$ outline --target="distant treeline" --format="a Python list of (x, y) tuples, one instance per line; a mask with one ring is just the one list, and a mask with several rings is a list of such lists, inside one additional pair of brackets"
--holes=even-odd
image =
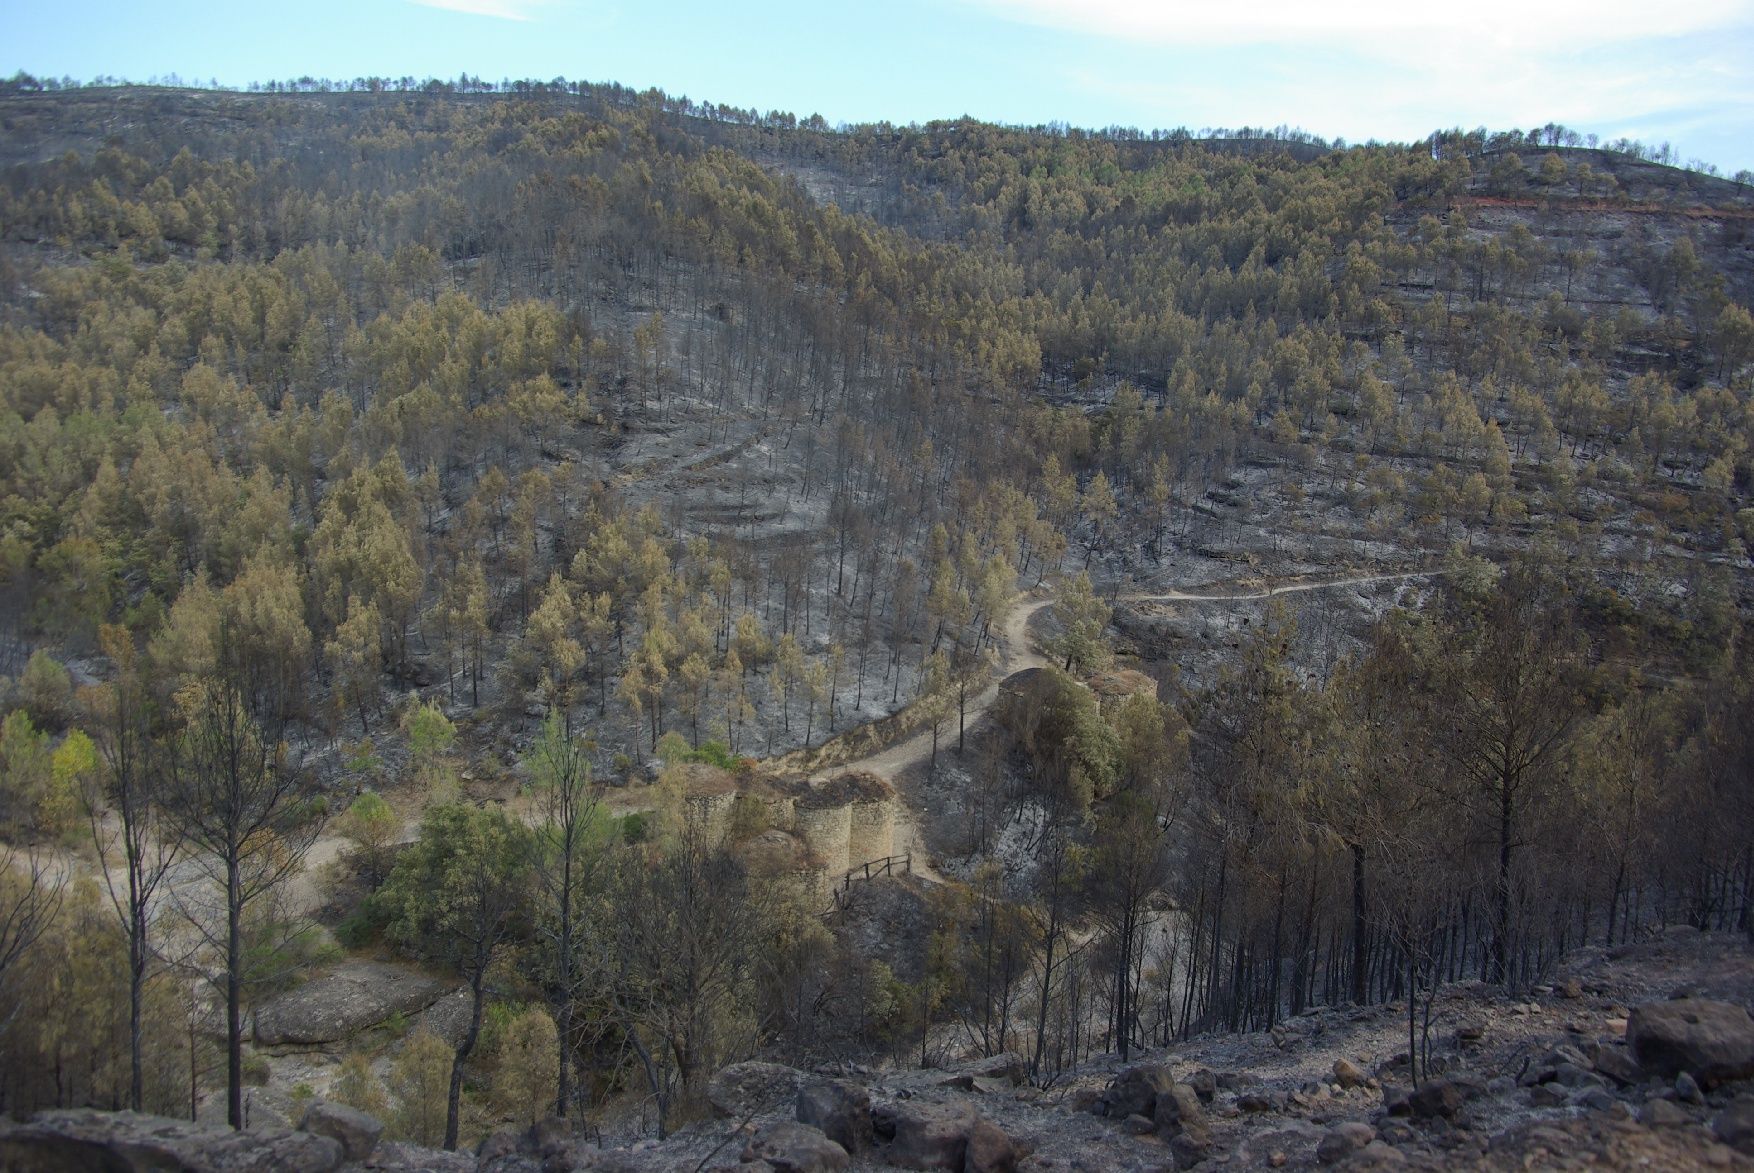
[[(344, 79), (301, 77), (250, 83), (240, 91), (216, 80), (185, 79), (174, 73), (150, 76), (144, 83), (103, 74), (89, 79), (38, 77), (21, 70), (0, 82), (0, 95), (133, 86), (204, 89), (267, 94), (350, 94), (509, 95), (523, 97), (571, 95), (630, 108), (652, 106), (671, 114), (764, 129), (839, 132), (898, 129), (888, 122), (831, 124), (818, 112), (805, 117), (781, 110), (767, 111), (672, 96), (657, 88), (638, 90), (614, 82), (598, 83), (556, 77), (547, 81), (532, 78), (492, 80), (464, 73), (455, 78), (367, 76)], [(1529, 130), (1439, 129), (1407, 148), (1426, 147), (1436, 157), (1457, 154), (1470, 158), (1495, 152), (1586, 147), (1712, 176), (1724, 174), (1716, 164), (1696, 158), (1685, 161), (1669, 141), (1654, 145), (1623, 136), (1610, 140), (1551, 122)], [(1081, 128), (1057, 121), (1039, 125), (1005, 124), (1008, 128), (1075, 139), (1127, 142), (1237, 141), (1291, 144), (1323, 150), (1346, 150), (1345, 138), (1328, 139), (1283, 122), (1273, 127), (1142, 128), (1116, 125), (1100, 128)], [(1754, 178), (1745, 168), (1730, 177), (1744, 184)], [(1372, 138), (1362, 146), (1374, 147), (1403, 145)], [(925, 128), (955, 124), (955, 120), (932, 120)]]

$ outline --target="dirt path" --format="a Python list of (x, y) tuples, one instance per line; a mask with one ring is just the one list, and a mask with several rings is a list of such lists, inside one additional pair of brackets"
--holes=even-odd
[[(1178, 602), (1200, 603), (1257, 601), (1284, 594), (1430, 577), (1444, 572), (1436, 570), (1357, 575), (1336, 578), (1268, 584), (1261, 589), (1236, 593), (1178, 592), (1128, 594), (1117, 596), (1114, 602), (1133, 605)], [(1004, 655), (999, 680), (1030, 667), (1048, 667), (1050, 662), (1035, 648), (1029, 633), (1030, 620), (1052, 601), (1051, 597), (1024, 596), (1008, 617), (1004, 629)], [(893, 783), (906, 772), (930, 759), (934, 737), (928, 729), (877, 753), (812, 776), (814, 782), (836, 773), (857, 770), (873, 773)], [(895, 851), (912, 855), (914, 872), (929, 879), (942, 880), (931, 864), (916, 812), (904, 801), (898, 807), (895, 824)], [(987, 716), (998, 695), (997, 681), (968, 702), (965, 725), (970, 729)], [(940, 750), (954, 733), (940, 731)]]
[[(1425, 578), (1444, 573), (1441, 569), (1381, 574), (1359, 574), (1330, 579), (1300, 580), (1268, 584), (1257, 590), (1218, 593), (1201, 591), (1123, 594), (1114, 598), (1116, 604), (1209, 603), (1257, 601), (1275, 596), (1332, 588)], [(1032, 593), (1021, 596), (1006, 620), (1003, 631), (1003, 656), (998, 681), (1027, 668), (1049, 666), (1049, 660), (1034, 647), (1028, 626), (1037, 614), (1052, 602), (1051, 596)], [(903, 775), (931, 758), (933, 736), (929, 728), (872, 755), (811, 775), (812, 782), (853, 770), (872, 773), (895, 784)], [(347, 841), (328, 831), (311, 846), (302, 871), (293, 879), (293, 907), (309, 912), (321, 904), (318, 888), (323, 868), (348, 847)], [(905, 800), (897, 806), (894, 834), (894, 853), (912, 855), (914, 873), (941, 883), (942, 877), (932, 866), (916, 813)], [(970, 730), (986, 718), (999, 693), (997, 680), (967, 702), (965, 721)], [(418, 831), (418, 812), (405, 814), (401, 839), (411, 840)], [(948, 720), (940, 733), (940, 751), (955, 738), (955, 726)], [(639, 803), (609, 800), (618, 814), (640, 808)]]

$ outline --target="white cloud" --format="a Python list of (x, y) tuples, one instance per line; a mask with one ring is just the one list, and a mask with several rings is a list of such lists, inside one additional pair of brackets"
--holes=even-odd
[(1393, 48), (1404, 54), (1419, 49), (1408, 37), (1454, 38), (1466, 45), (1564, 51), (1732, 27), (1754, 18), (1751, 0), (1694, 0), (1682, 5), (1654, 5), (1645, 0), (1476, 0), (1471, 4), (1409, 3), (1404, 0), (1352, 0), (1316, 4), (1310, 0), (1246, 0), (1240, 4), (1202, 0), (968, 0), (1002, 16), (1051, 28), (1181, 46), (1326, 43), (1338, 46)]
[(473, 15), (520, 22), (531, 21), (547, 4), (549, 0), (409, 0), (420, 6)]

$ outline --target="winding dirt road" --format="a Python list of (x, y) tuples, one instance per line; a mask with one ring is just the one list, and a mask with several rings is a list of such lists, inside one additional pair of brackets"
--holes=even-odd
[[(1285, 594), (1438, 576), (1442, 569), (1378, 574), (1360, 574), (1324, 579), (1286, 581), (1247, 591), (1131, 593), (1117, 596), (1113, 603), (1134, 606), (1173, 603), (1217, 603), (1257, 601)], [(1003, 627), (1003, 660), (995, 681), (969, 700), (966, 710), (966, 726), (971, 729), (987, 717), (998, 694), (998, 681), (1027, 668), (1050, 666), (1031, 641), (1029, 626), (1034, 617), (1053, 601), (1050, 596), (1032, 593), (1020, 596)], [(930, 759), (933, 733), (928, 729), (868, 756), (811, 774), (812, 782), (853, 770), (872, 773), (894, 784), (906, 773)], [(314, 843), (294, 884), (294, 905), (308, 911), (321, 902), (317, 886), (320, 870), (349, 845), (334, 833), (326, 833)], [(897, 805), (893, 852), (912, 855), (914, 873), (935, 882), (943, 879), (930, 862), (916, 812), (905, 801)], [(416, 813), (405, 814), (401, 838), (410, 841), (419, 830)], [(948, 721), (940, 734), (940, 751), (956, 734)]]
[[(1432, 577), (1444, 573), (1441, 569), (1380, 574), (1360, 574), (1328, 579), (1297, 580), (1267, 585), (1259, 590), (1215, 593), (1200, 591), (1126, 594), (1115, 597), (1116, 604), (1207, 603), (1258, 601), (1282, 595), (1334, 588)], [(997, 680), (968, 702), (965, 725), (971, 729), (986, 717), (998, 696), (998, 681), (1031, 667), (1047, 667), (1051, 663), (1035, 649), (1028, 627), (1035, 615), (1052, 602), (1051, 596), (1023, 595), (1008, 617), (1004, 627), (1004, 659)], [(875, 774), (894, 784), (902, 774), (930, 759), (933, 737), (930, 728), (872, 755), (811, 776), (817, 782), (833, 774), (857, 770)], [(905, 802), (898, 805), (894, 839), (894, 853), (911, 855), (914, 872), (934, 881), (943, 879), (932, 866), (915, 811)], [(940, 750), (953, 734), (940, 733)]]

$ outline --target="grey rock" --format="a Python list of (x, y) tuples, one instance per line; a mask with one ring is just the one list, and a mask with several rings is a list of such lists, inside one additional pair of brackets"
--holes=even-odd
[(1005, 1131), (992, 1122), (983, 1118), (977, 1120), (969, 1134), (964, 1157), (963, 1173), (1015, 1173), (1023, 1155), (1019, 1147)]
[(1605, 1089), (1598, 1087), (1589, 1087), (1573, 1093), (1571, 1103), (1595, 1111), (1608, 1111), (1619, 1102)]
[(1203, 1161), (1210, 1155), (1212, 1147), (1210, 1141), (1202, 1139), (1185, 1131), (1171, 1138), (1169, 1143), (1173, 1160), (1178, 1171), (1191, 1169)]
[(1198, 1098), (1202, 1103), (1209, 1104), (1214, 1100), (1218, 1084), (1216, 1075), (1208, 1069), (1201, 1069), (1188, 1076), (1185, 1082), (1195, 1093)]
[(856, 1154), (871, 1146), (873, 1139), (870, 1096), (863, 1086), (844, 1080), (826, 1080), (803, 1085), (797, 1094), (796, 1115), (798, 1122), (815, 1127), (850, 1154)]
[(1379, 1139), (1368, 1144), (1356, 1154), (1348, 1167), (1355, 1169), (1368, 1169), (1394, 1167), (1405, 1164), (1407, 1158), (1398, 1150)]
[(1209, 1140), (1209, 1127), (1197, 1093), (1187, 1084), (1174, 1084), (1169, 1090), (1158, 1095), (1154, 1105), (1153, 1116), (1154, 1130), (1167, 1139), (1186, 1132), (1199, 1141)]
[(892, 1131), (893, 1137), (886, 1154), (887, 1162), (898, 1167), (920, 1170), (946, 1170), (957, 1173), (962, 1170), (970, 1136), (979, 1118), (973, 1107), (961, 1102), (937, 1104), (908, 1101), (895, 1104), (884, 1110), (887, 1126), (878, 1131)]
[(1678, 1126), (1688, 1124), (1692, 1118), (1684, 1109), (1671, 1101), (1659, 1099), (1646, 1101), (1639, 1113), (1639, 1121), (1646, 1126), (1653, 1128)]
[(1343, 1088), (1350, 1089), (1364, 1086), (1368, 1079), (1366, 1073), (1358, 1066), (1344, 1057), (1336, 1060), (1333, 1066), (1334, 1082)]
[(441, 997), (430, 1005), (421, 1013), (416, 1030), (424, 1029), (434, 1034), (454, 1048), (461, 1043), (468, 1031), (472, 1015), (472, 993), (464, 986)]
[(1754, 1019), (1740, 1006), (1699, 998), (1686, 998), (1634, 1007), (1628, 1019), (1627, 1038), (1633, 1059), (1648, 1073), (1665, 1079), (1687, 1071), (1704, 1087), (1710, 1088), (1727, 1081), (1754, 1076)]
[(446, 1152), (429, 1149), (404, 1142), (380, 1141), (370, 1159), (368, 1168), (393, 1173), (477, 1173), (477, 1160), (475, 1156), (461, 1152)]
[(1402, 1121), (1392, 1120), (1383, 1123), (1379, 1135), (1380, 1140), (1392, 1145), (1405, 1145), (1415, 1143), (1418, 1139), (1418, 1134), (1412, 1126)]
[(1318, 1162), (1325, 1165), (1334, 1164), (1347, 1158), (1376, 1139), (1375, 1130), (1369, 1125), (1355, 1120), (1337, 1125), (1329, 1130), (1318, 1143), (1316, 1153)]
[(1748, 1156), (1754, 1156), (1754, 1097), (1745, 1095), (1736, 1099), (1715, 1118), (1712, 1124), (1713, 1133), (1719, 1141)]
[(0, 1169), (52, 1173), (138, 1173), (170, 1169), (225, 1173), (329, 1173), (343, 1164), (342, 1144), (332, 1138), (305, 1132), (273, 1130), (234, 1131), (228, 1128), (129, 1112), (107, 1113), (88, 1108), (39, 1113), (27, 1123), (0, 1124)]
[(1152, 1116), (1158, 1095), (1167, 1092), (1174, 1087), (1174, 1079), (1168, 1069), (1159, 1065), (1139, 1065), (1125, 1070), (1115, 1077), (1105, 1092), (1106, 1114), (1113, 1118), (1123, 1118), (1133, 1115)]
[(269, 1046), (287, 1044), (314, 1045), (342, 1041), (397, 1014), (415, 1014), (431, 1006), (445, 991), (447, 985), (406, 968), (369, 961), (352, 961), (260, 1005), (253, 1016), (254, 1039), (260, 1044)]
[(345, 1160), (352, 1162), (362, 1162), (372, 1154), (384, 1130), (383, 1123), (367, 1113), (344, 1104), (318, 1100), (309, 1105), (298, 1125), (300, 1130), (332, 1138), (341, 1144)]
[(1634, 1086), (1644, 1079), (1644, 1072), (1625, 1050), (1619, 1047), (1605, 1046), (1598, 1050), (1594, 1065), (1596, 1072), (1608, 1078), (1615, 1084), (1622, 1087)]
[(1567, 1044), (1560, 1044), (1547, 1052), (1542, 1061), (1543, 1065), (1556, 1068), (1563, 1065), (1568, 1064), (1587, 1070), (1591, 1065), (1589, 1060), (1577, 1049)]
[(978, 1078), (994, 1080), (1002, 1080), (1014, 1086), (1021, 1086), (1028, 1079), (1028, 1064), (1022, 1057), (1014, 1053), (1006, 1052), (976, 1062), (968, 1066), (969, 1072)]
[(778, 1064), (759, 1061), (750, 1061), (728, 1065), (713, 1075), (707, 1086), (707, 1098), (715, 1113), (722, 1117), (740, 1118), (752, 1114), (778, 1109), (789, 1101), (795, 1101), (800, 1088), (808, 1077), (797, 1069)]
[(1528, 1097), (1530, 1105), (1537, 1108), (1555, 1107), (1567, 1103), (1567, 1095), (1557, 1084), (1547, 1083), (1534, 1085), (1528, 1089)]
[(1283, 1111), (1286, 1101), (1283, 1093), (1271, 1090), (1245, 1092), (1237, 1098), (1236, 1105), (1239, 1110), (1246, 1113), (1273, 1112)]
[(778, 1173), (834, 1173), (848, 1168), (849, 1158), (847, 1151), (820, 1130), (809, 1125), (791, 1121), (781, 1121), (767, 1125), (756, 1134), (742, 1152), (744, 1162), (762, 1161)]
[(1563, 1063), (1554, 1070), (1554, 1081), (1569, 1088), (1591, 1087), (1606, 1088), (1610, 1082), (1603, 1076), (1570, 1063)]
[(1700, 1105), (1704, 1103), (1704, 1097), (1699, 1084), (1689, 1072), (1683, 1071), (1675, 1077), (1674, 1086), (1677, 1098), (1684, 1103), (1695, 1105)]
[(1423, 1083), (1409, 1098), (1409, 1105), (1414, 1115), (1420, 1118), (1452, 1118), (1461, 1108), (1466, 1098), (1466, 1091), (1463, 1085), (1448, 1079), (1434, 1079)]
[(1127, 1116), (1122, 1122), (1123, 1130), (1134, 1136), (1146, 1135), (1154, 1131), (1155, 1126), (1152, 1118), (1139, 1114)]

